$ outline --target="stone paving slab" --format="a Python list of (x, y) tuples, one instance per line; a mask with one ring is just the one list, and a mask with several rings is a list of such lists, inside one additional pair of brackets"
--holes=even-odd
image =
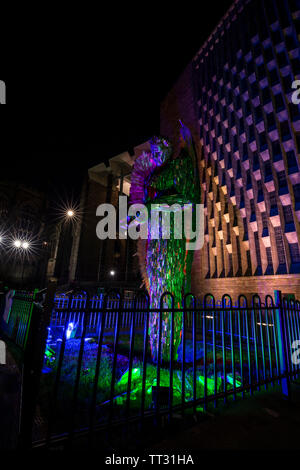
[(300, 387), (292, 386), (292, 398), (290, 402), (285, 401), (279, 391), (271, 392), (257, 392), (254, 396), (228, 405), (219, 411), (211, 410), (201, 422), (179, 432), (174, 431), (173, 436), (168, 437), (150, 447), (156, 450), (162, 449), (167, 450), (175, 449), (205, 450), (232, 450), (236, 451), (245, 450), (300, 450), (300, 444), (299, 432), (300, 426)]
[(7, 450), (16, 448), (17, 440), (19, 421), (20, 406), (21, 382), (20, 372), (11, 354), (7, 350), (6, 355), (6, 365), (0, 365), (0, 450), (6, 449)]

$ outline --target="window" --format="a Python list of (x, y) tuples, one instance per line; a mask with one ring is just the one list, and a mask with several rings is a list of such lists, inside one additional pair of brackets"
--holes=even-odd
[(279, 83), (279, 79), (278, 74), (276, 69), (274, 68), (270, 73), (270, 78), (271, 86), (273, 86)]
[(294, 76), (295, 75), (296, 75), (300, 74), (300, 60), (297, 58), (293, 58), (295, 59), (291, 59), (292, 68)]
[(247, 270), (246, 275), (251, 275), (252, 270), (251, 257), (250, 250), (248, 250), (246, 251), (247, 257), (247, 266), (248, 266)]
[(282, 171), (277, 173), (278, 183), (279, 191), (279, 195), (287, 194), (288, 193), (288, 189), (285, 172), (284, 170)]
[(230, 244), (231, 242), (230, 226), (230, 224), (228, 223), (226, 224), (227, 232), (227, 239), (226, 244)]
[(233, 270), (232, 254), (231, 252), (229, 255), (229, 269), (228, 276), (232, 276)]
[(288, 140), (292, 138), (291, 137), (289, 125), (288, 121), (284, 121), (280, 123), (281, 133), (283, 142)]
[(277, 250), (278, 258), (280, 264), (285, 264), (285, 254), (284, 245), (282, 237), (281, 227), (274, 227), (275, 237)]
[(259, 140), (260, 146), (260, 150), (263, 151), (267, 149), (268, 145), (267, 146), (267, 141), (265, 132), (263, 132), (259, 134)]
[(287, 75), (283, 77), (282, 78), (284, 91), (286, 94), (292, 91), (291, 86), (293, 82), (293, 79), (289, 73), (288, 75)]
[(262, 216), (262, 222), (264, 230), (266, 228), (268, 228), (268, 218), (266, 212), (264, 212), (260, 215)]
[(259, 161), (259, 157), (257, 152), (254, 152), (253, 155), (253, 171), (255, 171), (259, 169), (260, 168)]
[(263, 120), (263, 117), (262, 110), (261, 106), (257, 106), (254, 111), (255, 121), (256, 125), (257, 124)]
[(267, 247), (266, 250), (267, 259), (268, 263), (268, 266), (272, 266), (272, 260), (271, 247)]
[(260, 268), (261, 264), (261, 258), (259, 242), (258, 237), (258, 233), (256, 232), (254, 232), (255, 248), (256, 250), (257, 264)]
[(293, 122), (299, 120), (300, 120), (300, 109), (299, 105), (297, 105), (293, 103), (289, 103), (289, 109), (291, 118)]
[(253, 84), (252, 82), (251, 89), (251, 98), (254, 99), (257, 95), (258, 97), (258, 92), (259, 92), (257, 83), (255, 81)]
[(248, 190), (252, 188), (252, 182), (250, 174), (250, 172), (251, 171), (247, 170), (246, 175), (247, 175), (246, 186), (246, 190)]
[(252, 125), (250, 125), (249, 128), (249, 142), (251, 142), (255, 140), (254, 126)]
[(290, 174), (298, 172), (298, 168), (297, 161), (295, 156), (295, 152), (292, 150), (286, 153), (287, 158), (288, 170), (288, 174)]
[(283, 206), (284, 219), (286, 224), (288, 224), (294, 221), (292, 211), (292, 209), (290, 205), (286, 206)]
[(264, 176), (264, 182), (268, 182), (272, 180), (273, 178), (272, 170), (270, 161), (269, 160), (265, 162), (264, 169), (265, 178)]
[(275, 31), (270, 32), (272, 33), (271, 34), (274, 45), (277, 45), (281, 43), (282, 41), (281, 31), (279, 29)]
[(280, 92), (279, 94), (275, 95), (274, 100), (275, 98), (275, 107), (276, 113), (278, 113), (284, 109), (285, 107), (283, 98)]
[(264, 105), (270, 102), (271, 101), (271, 97), (270, 92), (268, 87), (265, 87), (262, 91), (262, 95), (263, 105)]
[(244, 193), (242, 188), (241, 187), (240, 194), (240, 206), (239, 204), (240, 209), (245, 207)]
[(296, 40), (295, 40), (294, 36), (290, 35), (289, 35), (285, 37), (286, 45), (287, 45), (287, 49), (290, 51), (296, 48), (297, 46)]
[(282, 157), (280, 144), (279, 141), (276, 141), (272, 142), (273, 162), (274, 161), (276, 161), (281, 160)]
[(277, 56), (279, 67), (282, 68), (286, 66), (287, 65), (288, 65), (287, 57), (285, 52), (283, 51), (281, 52), (277, 55)]
[(294, 243), (289, 245), (290, 251), (290, 253), (292, 264), (296, 264), (300, 263), (300, 255), (298, 243)]
[(242, 272), (242, 263), (241, 254), (239, 238), (237, 235), (236, 240), (237, 254), (238, 266), (238, 270), (235, 274), (237, 275), (235, 276), (240, 276)]
[(264, 78), (265, 78), (266, 74), (264, 64), (262, 64), (257, 67), (258, 79), (261, 80)]
[(241, 107), (241, 99), (239, 94), (235, 99), (236, 110), (237, 109), (238, 111)]
[(268, 133), (276, 128), (276, 123), (275, 118), (273, 113), (270, 113), (266, 115), (267, 121), (267, 127)]
[(248, 240), (248, 228), (247, 224), (246, 217), (243, 218), (244, 232), (244, 236), (243, 240)]
[(251, 113), (251, 106), (249, 101), (248, 99), (245, 103), (245, 112), (246, 116), (249, 116)]
[(274, 56), (273, 55), (272, 48), (271, 46), (266, 49), (265, 50), (265, 62), (267, 63), (273, 60)]
[(295, 210), (299, 210), (300, 208), (300, 184), (297, 184), (293, 186), (294, 197), (295, 201)]

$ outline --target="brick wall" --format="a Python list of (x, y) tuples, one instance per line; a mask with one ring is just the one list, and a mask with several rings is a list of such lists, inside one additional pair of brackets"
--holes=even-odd
[(299, 276), (295, 275), (283, 275), (281, 276), (261, 276), (241, 277), (218, 279), (201, 279), (192, 276), (192, 291), (198, 296), (202, 298), (206, 294), (210, 293), (214, 296), (216, 300), (221, 300), (223, 295), (226, 293), (230, 295), (235, 303), (241, 293), (247, 297), (248, 302), (251, 302), (251, 298), (253, 295), (258, 293), (261, 297), (262, 302), (264, 301), (264, 297), (268, 294), (274, 298), (274, 290), (278, 289), (282, 291), (283, 294), (295, 294), (296, 299), (300, 300), (300, 289)]
[[(198, 293), (207, 290), (236, 292), (236, 285), (241, 292), (248, 288), (252, 292), (273, 293), (274, 286), (295, 294), (299, 297), (300, 273), (300, 174), (299, 153), (300, 107), (291, 104), (291, 83), (299, 77), (300, 64), (298, 52), (296, 60), (293, 51), (299, 51), (300, 11), (298, 2), (281, 2), (280, 12), (274, 0), (269, 0), (267, 13), (260, 0), (236, 0), (217, 27), (179, 78), (161, 105), (161, 133), (177, 144), (179, 140), (179, 118), (191, 129), (197, 148), (202, 202), (205, 207), (205, 243), (201, 252), (195, 254), (193, 266), (193, 290)], [(250, 16), (256, 16), (257, 22), (248, 22)]]

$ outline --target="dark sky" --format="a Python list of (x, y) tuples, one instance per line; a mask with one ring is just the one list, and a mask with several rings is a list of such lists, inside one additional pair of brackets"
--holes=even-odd
[(49, 187), (68, 192), (72, 188), (78, 188), (86, 169), (119, 153), (133, 148), (159, 132), (159, 104), (179, 76), (229, 7), (232, 1), (205, 2), (201, 1), (199, 11), (195, 10), (195, 2), (186, 2), (170, 10), (165, 18), (151, 3), (151, 11), (141, 10), (139, 18), (131, 17), (130, 22), (119, 10), (119, 6), (113, 6), (119, 13), (119, 17), (98, 15), (92, 20), (93, 12), (88, 17), (91, 24), (85, 22), (84, 28), (72, 20), (71, 13), (68, 23), (64, 22), (45, 32), (42, 25), (38, 27), (38, 31), (23, 45), (21, 41), (15, 52), (7, 61), (6, 71), (0, 78), (7, 82), (7, 105), (1, 117), (1, 179), (14, 179), (43, 188)]

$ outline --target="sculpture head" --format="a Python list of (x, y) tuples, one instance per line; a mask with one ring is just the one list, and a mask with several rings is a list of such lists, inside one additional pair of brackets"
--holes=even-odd
[(157, 163), (157, 165), (161, 165), (170, 158), (171, 155), (173, 151), (172, 147), (169, 141), (166, 139), (162, 137), (156, 137), (156, 136), (151, 139), (150, 143), (151, 151), (152, 156)]

